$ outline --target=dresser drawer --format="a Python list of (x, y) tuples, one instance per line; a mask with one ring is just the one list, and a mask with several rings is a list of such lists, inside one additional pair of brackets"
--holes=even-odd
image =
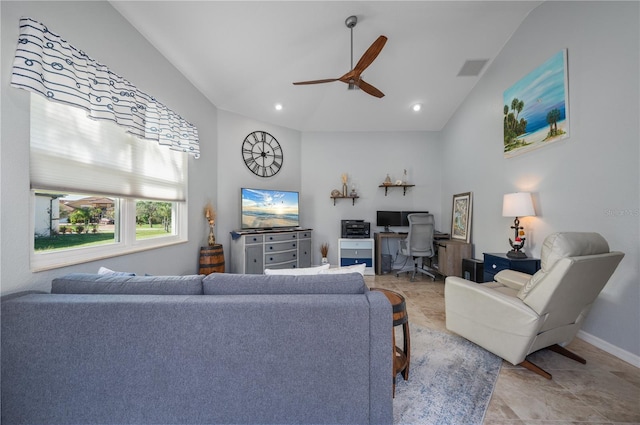
[(368, 267), (373, 267), (373, 262), (372, 258), (348, 258), (342, 257), (340, 260), (340, 267), (344, 267), (354, 265), (361, 264), (365, 264), (367, 268)]
[(344, 252), (344, 250), (367, 249), (373, 249), (373, 243), (369, 240), (342, 240), (340, 243), (340, 247)]
[(247, 244), (262, 244), (263, 242), (263, 235), (246, 235), (248, 236), (244, 236), (244, 243)]
[(502, 270), (509, 269), (510, 265), (510, 261), (507, 259), (505, 259), (491, 255), (485, 255), (484, 264), (484, 270), (489, 273), (494, 274)]
[(265, 268), (274, 269), (293, 269), (297, 268), (297, 261), (293, 260), (293, 261), (284, 262), (282, 263), (272, 264)]
[(373, 256), (373, 251), (370, 249), (344, 249), (344, 247), (341, 251), (341, 257), (350, 258), (372, 258)]
[(290, 250), (294, 250), (297, 248), (298, 242), (296, 239), (295, 241), (291, 241), (274, 243), (267, 243), (264, 245), (265, 253), (266, 254), (273, 252), (278, 252)]
[(505, 254), (497, 253), (484, 253), (484, 281), (489, 282), (494, 280), (494, 276), (499, 272), (507, 269), (521, 272), (533, 275), (540, 269), (540, 260), (535, 258), (526, 258), (518, 259), (509, 257)]
[(294, 233), (289, 233), (269, 234), (265, 235), (265, 243), (282, 241), (295, 240), (298, 238), (297, 233), (293, 232)]
[(265, 253), (265, 265), (284, 262), (297, 260), (297, 250), (288, 251), (270, 254), (271, 253)]

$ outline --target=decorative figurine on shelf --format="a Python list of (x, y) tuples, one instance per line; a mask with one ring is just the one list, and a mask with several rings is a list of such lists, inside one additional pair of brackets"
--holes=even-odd
[(342, 191), (342, 196), (347, 197), (348, 195), (348, 188), (347, 184), (348, 180), (348, 176), (347, 173), (343, 173), (341, 177), (342, 177), (342, 184), (343, 182)]
[(327, 264), (328, 262), (328, 257), (327, 259), (328, 254), (329, 244), (328, 243), (324, 243), (320, 245), (320, 250), (322, 258), (321, 263), (323, 264)]
[(403, 185), (409, 184), (406, 182), (408, 182), (407, 175), (407, 171), (405, 168), (404, 170), (402, 182)]
[(205, 217), (209, 224), (208, 246), (214, 246), (215, 244), (214, 226), (215, 226), (216, 211), (215, 210), (209, 202), (205, 208)]
[(390, 177), (389, 174), (387, 174), (385, 179), (383, 183), (383, 185), (387, 186), (392, 185), (392, 182)]
[(354, 185), (353, 184), (352, 189), (350, 195), (352, 197), (357, 197), (357, 192)]

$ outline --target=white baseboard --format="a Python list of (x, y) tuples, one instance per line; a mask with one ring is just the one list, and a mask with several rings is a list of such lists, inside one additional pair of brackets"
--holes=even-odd
[(614, 356), (636, 367), (640, 368), (640, 356), (636, 355), (609, 343), (582, 330), (580, 330), (577, 335), (577, 337)]

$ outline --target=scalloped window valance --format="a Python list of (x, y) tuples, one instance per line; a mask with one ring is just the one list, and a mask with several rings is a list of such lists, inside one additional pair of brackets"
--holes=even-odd
[(45, 96), (50, 100), (82, 108), (90, 118), (111, 121), (126, 129), (126, 131), (140, 138), (154, 141), (173, 150), (189, 153), (198, 158), (200, 154), (197, 128), (148, 94), (141, 91), (128, 81), (110, 70), (107, 66), (99, 63), (48, 29), (45, 25), (30, 18), (20, 18), (20, 33), (13, 68), (11, 85)]

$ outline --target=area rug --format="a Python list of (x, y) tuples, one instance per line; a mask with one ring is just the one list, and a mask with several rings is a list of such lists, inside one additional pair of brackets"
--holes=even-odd
[(394, 425), (425, 425), (438, 424), (465, 425), (482, 424), (502, 363), (500, 358), (463, 338), (440, 331), (410, 325), (411, 344), (409, 380), (405, 382), (400, 373), (397, 377), (395, 396), (393, 403), (394, 417)]

